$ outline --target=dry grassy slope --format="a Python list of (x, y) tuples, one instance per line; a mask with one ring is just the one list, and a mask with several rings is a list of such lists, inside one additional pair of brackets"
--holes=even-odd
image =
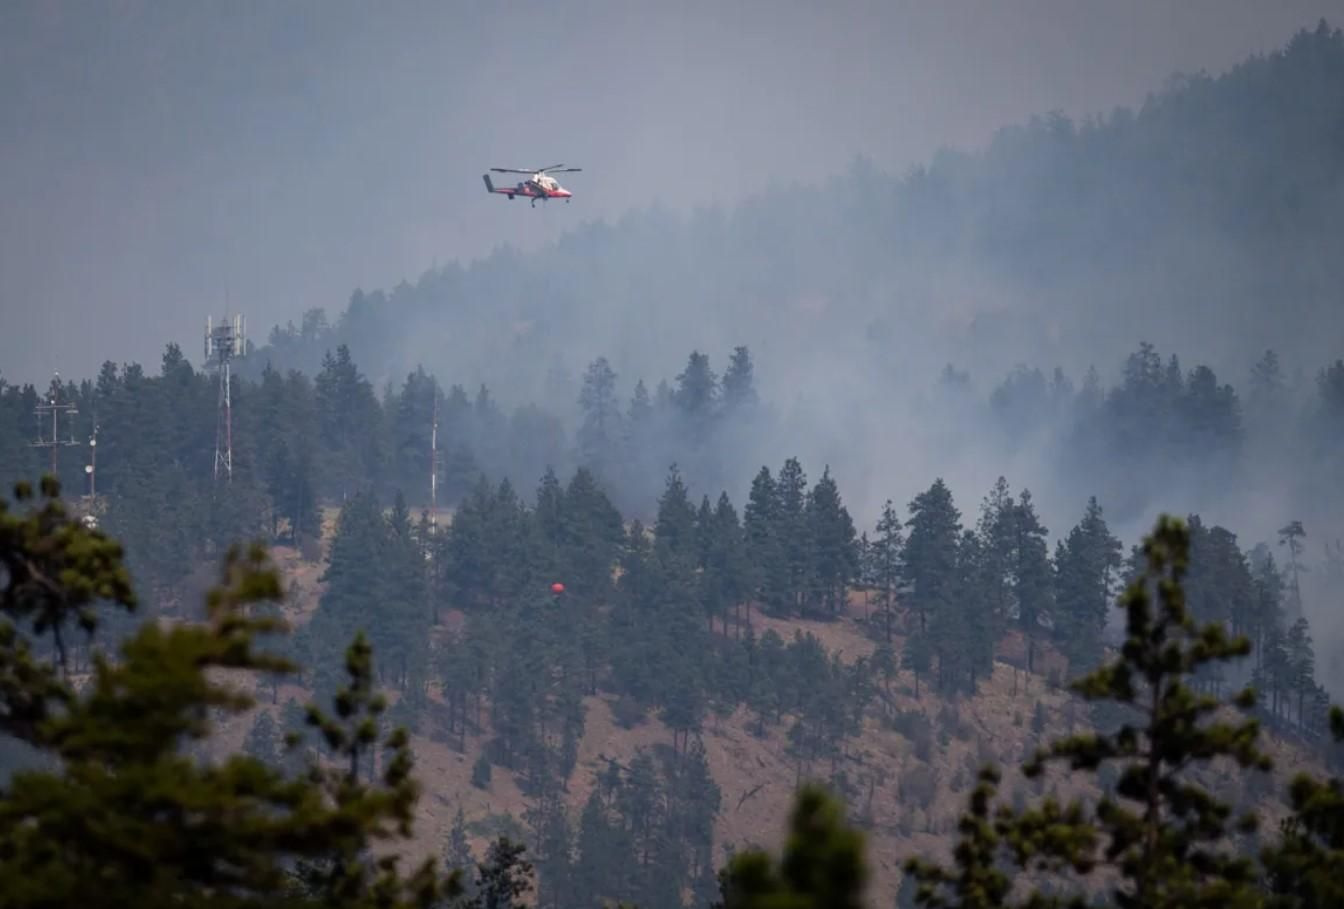
[[(891, 905), (902, 860), (911, 854), (948, 856), (957, 818), (978, 767), (986, 758), (1013, 769), (1036, 745), (1031, 722), (1038, 700), (1046, 712), (1045, 740), (1069, 733), (1077, 707), (1065, 693), (1050, 688), (1042, 675), (1028, 676), (1005, 662), (1020, 663), (1020, 642), (1005, 641), (1002, 658), (976, 697), (952, 704), (924, 691), (917, 700), (905, 673), (891, 688), (890, 708), (923, 711), (935, 724), (935, 737), (927, 763), (916, 757), (914, 743), (871, 716), (862, 735), (847, 743), (843, 768), (856, 786), (853, 802), (871, 816), (870, 858), (874, 869), (873, 905)], [(702, 736), (708, 759), (723, 798), (715, 835), (718, 843), (779, 845), (799, 767), (787, 751), (784, 728), (767, 729), (764, 737), (755, 736), (748, 712), (741, 708), (729, 717), (708, 717)], [(471, 769), (485, 738), (469, 735), (464, 754), (449, 745), (423, 737), (414, 738), (418, 776), (424, 788), (416, 826), (417, 836), (406, 857), (413, 860), (440, 853), (458, 807), (474, 825), (478, 853), (506, 815), (521, 817), (527, 803), (510, 771), (496, 766), (488, 793), (470, 785)], [(615, 723), (608, 698), (592, 697), (586, 700), (587, 719), (577, 767), (569, 782), (569, 798), (575, 819), (607, 757), (626, 763), (638, 749), (671, 745), (671, 733), (654, 717), (629, 730)], [(867, 608), (857, 596), (846, 615), (833, 622), (788, 621), (753, 615), (757, 633), (769, 627), (788, 638), (798, 630), (816, 635), (829, 650), (853, 658), (871, 653), (875, 646), (859, 623)], [(273, 554), (292, 594), (285, 611), (296, 625), (305, 622), (320, 599), (322, 565), (304, 561), (295, 550), (277, 546)], [(1287, 777), (1310, 764), (1302, 752), (1274, 742), (1279, 791)], [(935, 781), (935, 795), (924, 808), (901, 785), (926, 767)], [(243, 717), (220, 731), (220, 746), (238, 748), (251, 721)], [(1066, 796), (1087, 791), (1077, 781), (1052, 779), (1046, 786)], [(1015, 769), (1005, 771), (1004, 796), (1025, 785)], [(804, 769), (820, 777), (830, 776), (828, 762)], [(287, 687), (280, 699), (304, 698), (307, 692)]]

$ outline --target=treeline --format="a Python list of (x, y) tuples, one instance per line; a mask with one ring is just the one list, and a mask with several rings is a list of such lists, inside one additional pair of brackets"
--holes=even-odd
[[(1118, 503), (1127, 515), (1143, 511), (1151, 498), (1193, 492), (1207, 497), (1231, 483), (1261, 485), (1276, 474), (1297, 473), (1304, 479), (1278, 481), (1300, 497), (1302, 484), (1329, 485), (1339, 476), (1337, 452), (1344, 441), (1344, 360), (1336, 360), (1310, 374), (1299, 364), (1287, 369), (1275, 351), (1268, 350), (1248, 368), (1240, 392), (1204, 364), (1185, 371), (1177, 354), (1164, 359), (1154, 345), (1145, 342), (1124, 360), (1119, 383), (1106, 388), (1093, 368), (1077, 383), (1058, 367), (1049, 376), (1038, 367), (1019, 366), (993, 388), (976, 415), (1013, 449), (1046, 443), (1046, 456), (1067, 486), (1087, 489)], [(955, 395), (966, 389), (970, 376), (950, 369), (943, 375), (942, 386)]]
[[(226, 495), (214, 479), (217, 381), (213, 373), (193, 368), (176, 346), (168, 346), (157, 377), (137, 366), (105, 364), (95, 381), (62, 382), (44, 391), (0, 382), (0, 473), (10, 482), (46, 470), (48, 453), (29, 444), (51, 426), (38, 427), (34, 411), (42, 397), (76, 405), (79, 413), (61, 424), (58, 471), (67, 478), (81, 476), (92, 452), (86, 444), (98, 427), (97, 493), (108, 528), (132, 543), (137, 576), (159, 601), (179, 597), (190, 565), (234, 539), (259, 535), (298, 542), (319, 534), (319, 508), (364, 491), (389, 504), (399, 491), (417, 508), (430, 500), (431, 440), (437, 411), (437, 497), (441, 508), (459, 505), (482, 477), (526, 489), (549, 468), (564, 474), (584, 465), (623, 513), (649, 516), (660, 492), (657, 478), (673, 462), (695, 489), (746, 489), (752, 452), (775, 446), (785, 428), (756, 393), (753, 359), (745, 346), (733, 351), (720, 377), (705, 354), (693, 351), (680, 374), (650, 390), (641, 379), (625, 387), (604, 357), (591, 362), (577, 388), (569, 420), (534, 403), (507, 409), (485, 388), (444, 387), (419, 367), (379, 394), (343, 346), (325, 355), (315, 377), (263, 367), (256, 382), (237, 378), (232, 389), (234, 466)], [(1146, 342), (1125, 360), (1118, 383), (1105, 387), (1093, 369), (1078, 386), (1058, 368), (1049, 380), (1039, 369), (1020, 367), (962, 417), (1018, 447), (1048, 439), (1047, 460), (1063, 488), (1103, 499), (1127, 521), (1143, 514), (1154, 496), (1194, 495), (1262, 482), (1271, 473), (1290, 486), (1325, 483), (1341, 469), (1333, 454), (1344, 441), (1344, 361), (1337, 361), (1306, 379), (1290, 380), (1272, 350), (1253, 365), (1244, 395), (1204, 365), (1185, 372), (1174, 354), (1165, 360)], [(948, 395), (962, 396), (969, 377), (949, 368), (940, 381)]]
[[(261, 536), (298, 543), (320, 536), (320, 507), (365, 492), (386, 503), (400, 492), (418, 506), (429, 505), (432, 462), (440, 507), (456, 505), (483, 478), (530, 485), (548, 469), (587, 465), (622, 506), (632, 510), (651, 507), (658, 494), (656, 479), (669, 462), (683, 463), (705, 485), (727, 485), (717, 471), (733, 461), (724, 455), (758, 412), (750, 352), (737, 347), (720, 379), (706, 355), (694, 351), (672, 383), (661, 381), (652, 393), (639, 381), (626, 402), (617, 398), (616, 377), (601, 358), (589, 367), (577, 402), (582, 419), (571, 429), (536, 405), (524, 404), (508, 411), (482, 385), (472, 395), (459, 384), (444, 388), (421, 368), (378, 393), (342, 346), (326, 354), (315, 376), (264, 367), (257, 381), (235, 378), (231, 387), (233, 460), (231, 481), (215, 474), (218, 380), (214, 372), (193, 368), (176, 345), (168, 345), (157, 377), (137, 365), (105, 364), (95, 381), (56, 381), (42, 393), (30, 385), (0, 384), (0, 477), (10, 483), (47, 471), (47, 451), (32, 447), (33, 440), (52, 436), (49, 423), (38, 426), (34, 410), (43, 399), (77, 406), (77, 416), (60, 418), (58, 455), (58, 470), (75, 493), (91, 491), (83, 469), (94, 458), (88, 443), (97, 428), (96, 506), (107, 529), (130, 544), (135, 575), (157, 603), (179, 600), (192, 565), (215, 557), (230, 541)], [(437, 462), (430, 460), (437, 414)]]

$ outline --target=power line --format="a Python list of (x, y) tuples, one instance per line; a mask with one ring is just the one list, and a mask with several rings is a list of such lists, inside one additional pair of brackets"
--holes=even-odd
[[(40, 402), (35, 409), (38, 426), (38, 439), (30, 444), (32, 448), (50, 448), (50, 473), (54, 478), (59, 479), (58, 458), (59, 448), (73, 446), (79, 444), (74, 438), (72, 421), (68, 421), (69, 439), (61, 439), (59, 429), (60, 418), (63, 414), (68, 418), (75, 416), (78, 412), (75, 403), (60, 403), (60, 393), (61, 389), (59, 373), (55, 373), (46, 399)], [(48, 417), (50, 421), (50, 439), (44, 435), (48, 422)]]

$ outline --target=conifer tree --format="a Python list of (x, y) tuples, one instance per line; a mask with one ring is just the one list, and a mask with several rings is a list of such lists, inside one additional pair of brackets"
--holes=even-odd
[(600, 357), (589, 365), (585, 373), (579, 402), (584, 415), (578, 434), (580, 453), (584, 464), (591, 466), (599, 475), (605, 476), (613, 462), (617, 444), (622, 436), (619, 405), (616, 393), (616, 375), (605, 357)]
[[(1307, 773), (1299, 773), (1290, 785), (1289, 796), (1293, 813), (1281, 826), (1279, 839), (1264, 850), (1263, 859), (1271, 895), (1267, 903), (1273, 909), (1323, 909), (1344, 904), (1344, 795), (1344, 782), (1336, 775), (1322, 781)], [(1336, 746), (1344, 739), (1344, 714), (1337, 706), (1329, 712), (1330, 734)]]
[(808, 493), (806, 477), (799, 461), (795, 458), (788, 458), (780, 470), (776, 484), (776, 506), (774, 518), (774, 535), (780, 546), (782, 575), (785, 584), (783, 605), (789, 614), (798, 614), (804, 606), (812, 582), (811, 529), (807, 521), (807, 509)]
[(849, 584), (856, 579), (859, 572), (859, 564), (854, 523), (841, 501), (838, 488), (827, 467), (809, 495), (807, 501), (808, 538), (812, 552), (811, 565), (808, 575), (811, 587), (822, 608), (833, 614), (843, 609)]
[(941, 612), (950, 612), (956, 603), (958, 582), (957, 549), (961, 531), (959, 513), (954, 506), (950, 490), (939, 478), (929, 489), (915, 498), (908, 506), (912, 517), (906, 524), (910, 529), (905, 548), (904, 567), (909, 607), (916, 617), (916, 625), (906, 643), (903, 665), (915, 674), (917, 691), (919, 676), (927, 673), (932, 666), (935, 650), (930, 634), (935, 616)]
[(1047, 547), (1045, 541), (1046, 531), (1036, 514), (1030, 493), (1024, 490), (1012, 512), (1013, 560), (1011, 564), (1017, 619), (1027, 642), (1027, 672), (1034, 672), (1034, 653), (1036, 640), (1043, 634), (1042, 627), (1045, 621), (1053, 617), (1052, 575)]
[(892, 626), (897, 605), (897, 595), (903, 576), (903, 554), (904, 543), (902, 531), (903, 524), (890, 499), (884, 503), (881, 516), (876, 527), (877, 535), (872, 544), (871, 552), (874, 580), (877, 588), (879, 608), (881, 613), (885, 641), (891, 643)]
[(863, 903), (869, 872), (864, 853), (864, 835), (846, 824), (843, 807), (818, 787), (802, 788), (796, 797), (790, 820), (788, 837), (779, 858), (755, 850), (738, 853), (720, 874), (721, 900), (714, 909), (767, 909), (786, 906), (801, 909), (858, 909)]
[(721, 617), (726, 635), (729, 615), (749, 595), (745, 582), (748, 569), (742, 528), (739, 523), (737, 514), (725, 491), (720, 497), (708, 521), (705, 571), (702, 577), (702, 588), (711, 622), (715, 615)]
[(473, 894), (477, 862), (468, 840), (465, 818), (460, 806), (454, 816), (445, 846), (444, 857), (444, 867), (449, 873), (458, 872), (461, 876), (464, 896), (469, 900)]
[[(1125, 909), (1201, 906), (1259, 906), (1256, 868), (1250, 860), (1227, 850), (1225, 840), (1233, 831), (1230, 809), (1189, 775), (1190, 766), (1226, 757), (1245, 769), (1268, 770), (1271, 761), (1259, 750), (1257, 722), (1218, 716), (1228, 705), (1192, 689), (1186, 681), (1205, 664), (1239, 659), (1249, 653), (1249, 640), (1229, 637), (1220, 623), (1197, 626), (1187, 608), (1183, 583), (1188, 566), (1189, 534), (1183, 522), (1164, 516), (1142, 547), (1147, 566), (1121, 599), (1127, 615), (1127, 640), (1119, 658), (1073, 684), (1075, 690), (1087, 699), (1111, 701), (1132, 709), (1142, 725), (1125, 724), (1114, 734), (1091, 733), (1055, 742), (1023, 767), (1034, 779), (1054, 762), (1091, 773), (1113, 762), (1120, 770), (1113, 794), (1104, 794), (1093, 811), (1078, 801), (1062, 807), (1053, 797), (1022, 813), (1001, 807), (991, 822), (988, 807), (997, 777), (986, 774), (962, 822), (956, 872), (914, 859), (906, 867), (921, 880), (920, 904), (931, 907), (1008, 905), (1007, 884), (998, 862), (1008, 860), (1027, 871), (1087, 873), (1104, 864), (1116, 874), (1108, 896)], [(1235, 698), (1235, 706), (1246, 710), (1255, 698), (1248, 689)], [(1025, 905), (1056, 905), (1038, 890)], [(1254, 815), (1237, 819), (1235, 831), (1247, 831), (1254, 825)], [(1081, 906), (1080, 894), (1062, 903)]]
[(727, 412), (736, 414), (750, 409), (758, 403), (754, 382), (754, 369), (749, 351), (746, 346), (737, 346), (734, 350), (722, 380), (722, 402)]
[(1094, 497), (1089, 499), (1083, 518), (1057, 546), (1055, 560), (1054, 587), (1056, 635), (1073, 668), (1084, 669), (1094, 666), (1102, 654), (1102, 636), (1111, 602), (1113, 577), (1121, 565), (1121, 543), (1109, 533), (1101, 508)]
[(352, 771), (378, 738), (374, 720), (381, 706), (372, 694), (368, 650), (358, 639), (349, 654), (350, 681), (336, 698), (334, 717), (310, 706), (309, 718), (344, 766), (312, 769), (308, 777), (290, 778), (254, 758), (236, 755), (217, 763), (199, 762), (189, 753), (211, 734), (211, 714), (241, 715), (254, 706), (252, 698), (222, 675), (282, 671), (291, 667), (255, 649), (255, 638), (279, 630), (274, 620), (248, 617), (252, 604), (280, 598), (279, 582), (258, 548), (229, 555), (220, 587), (210, 594), (205, 624), (144, 624), (122, 647), (119, 661), (96, 658), (90, 682), (76, 692), (55, 669), (32, 662), (33, 647), (16, 622), (29, 624), (43, 636), (73, 621), (92, 629), (95, 601), (134, 605), (118, 546), (65, 517), (52, 482), (46, 506), (21, 518), (0, 507), (0, 561), (7, 569), (0, 595), (0, 663), (5, 669), (3, 729), (54, 757), (52, 769), (23, 770), (0, 789), (0, 891), (11, 906), (106, 905), (237, 907), (296, 906), (429, 907), (454, 889), (427, 864), (404, 878), (393, 861), (373, 860), (370, 848), (408, 837), (417, 792), (405, 735), (397, 732), (384, 742), (392, 752), (381, 785), (367, 786)]
[(1299, 563), (1306, 534), (1301, 521), (1293, 520), (1279, 530), (1280, 545), (1287, 547), (1289, 555), (1287, 573), (1287, 596), (1286, 605), (1291, 619), (1295, 620), (1302, 615), (1303, 607), (1300, 582), (1300, 574), (1306, 569)]
[(786, 583), (783, 543), (779, 536), (779, 502), (777, 485), (768, 468), (763, 465), (753, 480), (744, 513), (744, 531), (746, 550), (751, 568), (748, 576), (752, 591), (757, 600), (768, 608), (783, 608)]
[(666, 565), (674, 565), (688, 573), (694, 570), (699, 557), (695, 510), (691, 504), (688, 493), (677, 466), (673, 465), (669, 471), (663, 495), (659, 500), (657, 518), (654, 528), (655, 550), (660, 560)]

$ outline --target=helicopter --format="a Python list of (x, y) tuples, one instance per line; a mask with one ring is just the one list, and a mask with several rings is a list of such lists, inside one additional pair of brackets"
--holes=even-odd
[(565, 168), (562, 163), (545, 168), (529, 170), (503, 168), (491, 168), (492, 172), (528, 175), (528, 179), (519, 182), (513, 187), (495, 187), (488, 172), (482, 176), (489, 193), (504, 194), (511, 200), (516, 196), (522, 196), (530, 199), (533, 208), (538, 199), (544, 202), (554, 199), (564, 199), (568, 204), (573, 194), (561, 186), (549, 173), (553, 172), (557, 173), (580, 172), (582, 168)]

